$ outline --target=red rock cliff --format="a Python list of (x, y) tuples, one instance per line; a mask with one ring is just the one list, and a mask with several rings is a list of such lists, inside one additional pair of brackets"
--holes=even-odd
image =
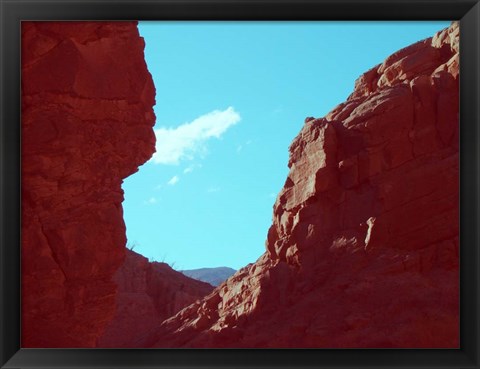
[(155, 90), (144, 60), (144, 43), (137, 30), (136, 22), (22, 22), (22, 347), (92, 347), (114, 313), (116, 285), (111, 278), (123, 261), (125, 253), (125, 229), (122, 210), (123, 192), (121, 188), (122, 179), (130, 175), (154, 153), (155, 138), (152, 128), (155, 119), (153, 110)]
[(457, 23), (432, 37), (397, 52), (359, 78), (352, 95), (323, 118), (309, 119), (291, 145), (288, 178), (274, 205), (273, 224), (268, 232), (265, 254), (255, 263), (243, 268), (204, 299), (184, 309), (166, 321), (141, 344), (162, 347), (459, 347), (458, 212), (458, 59), (459, 31)]
[(172, 269), (167, 263), (150, 262), (144, 257), (128, 249), (125, 261), (113, 278), (118, 287), (118, 291), (116, 299), (116, 312), (114, 317), (109, 323), (102, 337), (98, 340), (97, 347), (106, 347), (129, 348), (138, 346), (137, 341), (149, 333), (159, 324), (196, 300), (202, 298), (213, 290), (213, 286), (203, 282), (192, 279)]

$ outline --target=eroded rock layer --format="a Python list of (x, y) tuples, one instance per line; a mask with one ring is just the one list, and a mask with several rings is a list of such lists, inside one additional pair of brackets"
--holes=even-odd
[(144, 43), (138, 32), (136, 22), (22, 22), (22, 347), (94, 347), (107, 322), (114, 316), (116, 286), (111, 278), (124, 260), (126, 242), (122, 208), (123, 194), (121, 187), (122, 180), (136, 171), (154, 152), (155, 138), (152, 128), (155, 119), (153, 111), (155, 90), (144, 60)]
[(265, 254), (256, 262), (240, 270), (204, 299), (184, 309), (161, 325), (156, 332), (143, 340), (142, 345), (160, 347), (430, 347), (459, 347), (459, 308), (458, 249), (459, 245), (458, 188), (459, 165), (458, 142), (458, 66), (459, 28), (455, 22), (447, 29), (397, 52), (359, 78), (352, 95), (323, 118), (309, 118), (290, 147), (289, 176), (274, 205), (273, 224), (268, 232)]
[(213, 290), (213, 286), (203, 282), (192, 279), (174, 270), (167, 263), (150, 262), (144, 257), (128, 249), (125, 261), (113, 278), (118, 287), (116, 299), (116, 310), (114, 318), (110, 321), (104, 333), (98, 341), (97, 346), (106, 348), (110, 347), (125, 348), (137, 347), (137, 341), (149, 333), (164, 320), (172, 316), (181, 309), (208, 294)]

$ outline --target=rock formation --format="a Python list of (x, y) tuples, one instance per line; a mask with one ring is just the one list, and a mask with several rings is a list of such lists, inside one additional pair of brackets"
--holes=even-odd
[(155, 102), (155, 89), (144, 59), (144, 43), (138, 32), (136, 22), (22, 22), (22, 347), (94, 347), (97, 339), (114, 315), (116, 286), (111, 278), (124, 260), (126, 239), (122, 208), (123, 194), (121, 187), (122, 180), (136, 171), (154, 153), (155, 137), (152, 128), (155, 118), (152, 108)]
[(459, 24), (453, 23), (451, 27), (395, 53), (360, 77), (351, 96), (322, 119), (309, 118), (290, 147), (289, 175), (274, 205), (273, 224), (268, 232), (265, 253), (254, 263), (243, 268), (203, 299), (185, 308), (159, 326), (154, 334), (144, 338), (140, 345), (159, 347), (305, 347), (339, 348), (368, 347), (454, 348), (459, 346), (459, 306), (458, 249), (459, 245), (458, 180), (459, 173), (458, 132), (458, 64)]
[(334, 347), (459, 347), (458, 209), (458, 61), (459, 31), (457, 23), (432, 37), (397, 52), (359, 78), (352, 95), (323, 118), (308, 118), (290, 148), (289, 175), (273, 207), (273, 224), (267, 233), (266, 252), (253, 264), (247, 265), (203, 298), (174, 313), (210, 290), (210, 286), (193, 281), (159, 263), (149, 264), (145, 258), (127, 251), (122, 208), (121, 182), (154, 154), (154, 87), (143, 57), (144, 44), (134, 22), (23, 22), (22, 27), (22, 347)]
[(138, 339), (147, 334), (167, 318), (172, 316), (184, 307), (205, 296), (213, 290), (213, 286), (203, 282), (192, 279), (174, 270), (167, 263), (150, 262), (144, 257), (128, 249), (125, 261), (113, 278), (118, 287), (116, 299), (116, 310), (114, 318), (110, 321), (104, 333), (97, 343), (97, 347), (107, 347), (127, 348), (136, 347)]

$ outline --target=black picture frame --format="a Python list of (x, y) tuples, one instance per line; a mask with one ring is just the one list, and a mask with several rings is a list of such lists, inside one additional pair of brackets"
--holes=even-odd
[[(480, 5), (478, 0), (304, 0), (130, 0), (121, 1), (91, 0), (62, 1), (55, 0), (0, 0), (1, 27), (0, 176), (0, 278), (0, 366), (5, 369), (22, 368), (205, 368), (351, 368), (479, 368), (480, 307), (479, 300), (479, 229), (480, 147), (479, 113), (480, 25)], [(460, 82), (460, 122), (461, 140), (460, 191), (461, 328), (460, 349), (240, 349), (21, 349), (20, 344), (20, 110), (20, 24), (22, 20), (449, 20), (460, 20)]]

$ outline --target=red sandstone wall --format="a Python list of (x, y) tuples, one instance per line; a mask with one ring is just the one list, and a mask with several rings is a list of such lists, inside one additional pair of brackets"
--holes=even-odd
[(459, 347), (458, 212), (458, 65), (459, 27), (454, 24), (446, 30), (397, 52), (359, 78), (352, 95), (323, 118), (308, 120), (290, 147), (289, 176), (274, 205), (273, 224), (268, 233), (265, 253), (258, 261), (243, 268), (204, 299), (184, 309), (157, 328), (156, 332), (143, 340), (141, 344), (159, 347), (406, 347)]
[(150, 262), (144, 257), (132, 251), (127, 250), (125, 261), (113, 278), (118, 287), (118, 292), (116, 298), (116, 311), (114, 317), (109, 323), (104, 333), (98, 340), (97, 347), (112, 348), (129, 348), (138, 346), (137, 341), (149, 333), (164, 320), (172, 316), (186, 306), (208, 294), (213, 290), (213, 285), (192, 279), (172, 269), (168, 264), (156, 262)]
[(122, 210), (123, 192), (121, 188), (122, 181), (153, 155), (155, 139), (152, 128), (155, 119), (153, 110), (155, 90), (144, 60), (144, 43), (137, 30), (136, 22), (22, 22), (22, 347), (93, 347), (107, 323), (114, 315), (116, 286), (111, 278), (124, 260), (126, 238)]
[[(150, 334), (134, 339), (138, 346), (180, 347), (458, 347), (458, 28), (455, 24), (447, 30), (400, 51), (360, 77), (350, 98), (322, 119), (309, 119), (290, 147), (290, 173), (274, 207), (273, 224), (268, 233), (265, 253), (256, 263), (246, 266), (207, 296), (162, 323)], [(109, 321), (125, 314), (140, 300), (126, 296), (133, 291), (162, 291), (163, 278), (146, 284), (149, 267), (142, 261), (124, 264), (135, 285), (130, 286), (116, 274), (121, 293), (116, 298), (116, 285), (112, 278), (125, 258), (125, 228), (122, 215), (122, 179), (131, 174), (152, 155), (154, 148), (153, 121), (154, 88), (143, 58), (143, 43), (133, 22), (27, 22), (22, 28), (22, 347), (93, 347), (97, 342), (116, 346), (105, 337), (120, 328), (112, 325), (101, 337)], [(146, 321), (153, 324), (180, 307), (159, 292), (156, 299), (144, 302)], [(122, 302), (115, 316), (115, 299)], [(136, 323), (126, 320), (128, 328)]]

